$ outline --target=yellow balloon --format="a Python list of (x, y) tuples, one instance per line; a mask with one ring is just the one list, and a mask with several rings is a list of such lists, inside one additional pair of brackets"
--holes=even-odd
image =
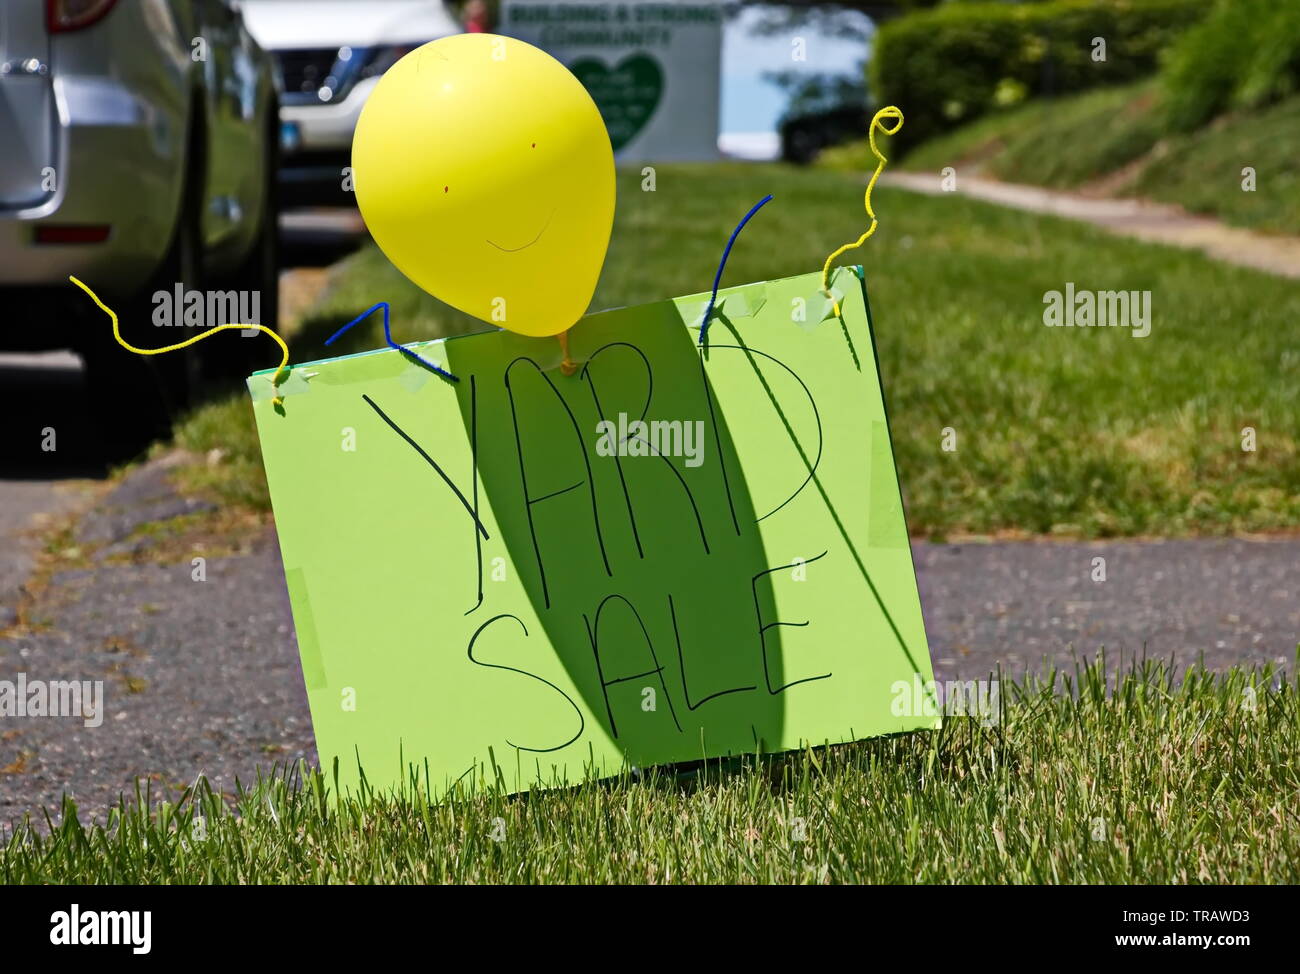
[(391, 262), (417, 285), (450, 305), (498, 326), (529, 336), (551, 336), (567, 330), (585, 313), (596, 285), (610, 237), (615, 201), (615, 175), (610, 139), (595, 104), (578, 79), (553, 57), (520, 40), (473, 32), (433, 41), (405, 55), (382, 76), (361, 112), (352, 146), (353, 179), (358, 205), (370, 233)]

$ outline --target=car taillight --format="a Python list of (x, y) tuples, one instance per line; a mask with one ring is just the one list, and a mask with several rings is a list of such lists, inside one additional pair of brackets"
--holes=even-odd
[(46, 18), (48, 31), (52, 33), (77, 30), (89, 26), (104, 17), (115, 5), (116, 0), (46, 0)]
[(35, 243), (40, 244), (88, 244), (101, 243), (108, 240), (111, 230), (110, 225), (38, 225), (35, 230)]

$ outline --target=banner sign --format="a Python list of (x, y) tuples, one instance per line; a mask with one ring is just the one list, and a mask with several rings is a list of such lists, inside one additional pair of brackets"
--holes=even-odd
[(564, 63), (585, 85), (604, 117), (617, 158), (622, 161), (683, 161), (716, 159), (718, 155), (722, 6), (697, 0), (664, 0), (660, 2), (602, 2), (598, 0), (504, 0), (500, 33), (530, 42)]

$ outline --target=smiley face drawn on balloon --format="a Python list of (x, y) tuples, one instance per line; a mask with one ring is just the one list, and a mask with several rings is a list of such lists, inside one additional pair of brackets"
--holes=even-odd
[(604, 260), (612, 226), (615, 197), (613, 156), (608, 134), (596, 106), (579, 81), (557, 60), (523, 41), (487, 34), (462, 34), (434, 41), (407, 54), (382, 76), (362, 111), (352, 145), (353, 178), (360, 211), (375, 241), (396, 267), (421, 288), (448, 304), (498, 326), (532, 337), (562, 334), (586, 312)]
[(525, 249), (531, 246), (537, 242), (545, 232), (554, 216), (556, 210), (552, 210), (546, 221), (536, 235), (528, 243), (521, 246), (512, 248), (503, 246), (490, 239), (487, 242), (497, 249), (507, 253), (515, 253)]

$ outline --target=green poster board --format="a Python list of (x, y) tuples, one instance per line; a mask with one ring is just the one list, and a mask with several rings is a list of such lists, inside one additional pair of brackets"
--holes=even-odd
[(338, 765), (342, 785), (356, 786), (358, 757), (369, 784), (385, 789), (416, 778), (437, 797), (455, 783), (502, 782), (513, 791), (662, 763), (839, 742), (938, 725), (936, 717), (900, 703), (899, 683), (930, 682), (932, 674), (860, 269), (840, 268), (831, 284), (843, 297), (841, 318), (832, 315), (815, 274), (723, 290), (703, 354), (696, 341), (708, 294), (589, 315), (570, 332), (577, 375), (562, 374), (558, 342), (496, 332), (410, 346), (460, 378), (450, 383), (391, 348), (295, 367), (275, 406), (268, 371), (249, 378), (322, 768)]

